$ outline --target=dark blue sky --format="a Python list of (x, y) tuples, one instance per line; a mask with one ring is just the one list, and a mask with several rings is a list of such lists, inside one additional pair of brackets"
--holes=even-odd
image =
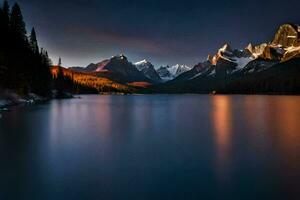
[(62, 57), (64, 66), (83, 66), (123, 52), (130, 60), (134, 62), (145, 58), (157, 65), (174, 64), (178, 63), (192, 65), (204, 60), (209, 53), (213, 54), (221, 46), (225, 43), (229, 43), (232, 47), (241, 48), (245, 46), (250, 42), (257, 43), (271, 40), (276, 30), (280, 24), (289, 22), (300, 23), (300, 5), (299, 0), (252, 0), (248, 1), (236, 0), (210, 0), (206, 1), (194, 0), (175, 1), (171, 0), (54, 0), (45, 1), (40, 0), (19, 0), (28, 27), (35, 26), (37, 30), (40, 44), (48, 50), (55, 64), (58, 56)]

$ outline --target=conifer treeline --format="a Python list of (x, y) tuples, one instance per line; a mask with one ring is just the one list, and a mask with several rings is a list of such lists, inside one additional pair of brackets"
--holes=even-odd
[(18, 4), (16, 2), (11, 9), (8, 3), (9, 2), (5, 1), (0, 9), (0, 87), (13, 90), (22, 96), (32, 92), (43, 96), (47, 96), (51, 94), (52, 77), (50, 71), (51, 62), (46, 51), (39, 48), (36, 36), (36, 33), (33, 27), (30, 34), (28, 37), (21, 10)]

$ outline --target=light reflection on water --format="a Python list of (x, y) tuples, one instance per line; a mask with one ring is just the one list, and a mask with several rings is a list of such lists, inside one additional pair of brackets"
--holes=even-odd
[(227, 178), (224, 176), (229, 176), (230, 160), (230, 154), (232, 142), (231, 140), (232, 134), (232, 119), (233, 115), (232, 110), (232, 102), (230, 96), (215, 96), (211, 98), (212, 106), (212, 125), (214, 132), (214, 138), (216, 146), (216, 165), (218, 176), (221, 179)]
[(6, 199), (8, 193), (22, 194), (23, 199), (100, 199), (221, 199), (292, 199), (297, 196), (300, 174), (299, 152), (300, 146), (299, 126), (300, 118), (300, 97), (292, 96), (236, 96), (172, 95), (118, 96), (92, 96), (79, 99), (53, 101), (48, 104), (16, 109), (3, 114), (0, 124), (0, 153), (7, 162), (0, 166), (1, 184), (0, 199)]

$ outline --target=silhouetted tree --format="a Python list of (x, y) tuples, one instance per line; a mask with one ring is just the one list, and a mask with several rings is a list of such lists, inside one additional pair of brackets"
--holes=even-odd
[(10, 20), (10, 28), (12, 32), (16, 38), (17, 39), (19, 39), (25, 41), (27, 40), (26, 33), (27, 33), (26, 30), (25, 23), (23, 20), (23, 18), (21, 10), (18, 4), (16, 2), (12, 8)]
[(30, 39), (29, 44), (30, 42), (30, 46), (34, 54), (39, 54), (39, 49), (37, 40), (36, 35), (36, 33), (34, 27), (33, 27), (30, 35)]
[(50, 71), (51, 62), (46, 51), (39, 51), (36, 32), (33, 27), (29, 37), (27, 37), (25, 24), (20, 7), (16, 2), (10, 11), (9, 3), (5, 0), (2, 7), (0, 10), (0, 87), (12, 89), (16, 91), (17, 93), (25, 95), (29, 92), (33, 92), (45, 96), (50, 95), (52, 87), (52, 79)]
[(8, 32), (9, 24), (10, 10), (9, 6), (8, 1), (5, 0), (3, 3), (3, 5), (1, 11), (1, 23), (0, 21), (2, 30), (1, 32), (7, 34)]
[(3, 88), (6, 84), (8, 79), (7, 73), (8, 71), (7, 64), (7, 48), (9, 40), (9, 15), (10, 15), (9, 6), (7, 1), (4, 1), (3, 5), (0, 9), (0, 87), (2, 86)]
[(59, 57), (58, 63), (58, 67), (59, 65), (61, 68), (62, 62), (61, 57)]
[(65, 76), (64, 75), (62, 67), (58, 66), (58, 68), (55, 80), (55, 87), (57, 94), (55, 95), (59, 98), (65, 97), (64, 96), (65, 92), (67, 88), (67, 77)]

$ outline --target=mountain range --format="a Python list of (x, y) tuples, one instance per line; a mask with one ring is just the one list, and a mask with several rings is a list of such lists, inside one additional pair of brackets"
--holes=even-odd
[(85, 67), (71, 67), (68, 69), (78, 72), (93, 73), (103, 77), (107, 77), (115, 81), (120, 82), (134, 82), (145, 81), (154, 84), (160, 83), (172, 80), (181, 74), (190, 70), (191, 68), (186, 65), (181, 65), (177, 64), (173, 66), (162, 66), (156, 70), (153, 64), (145, 59), (141, 61), (134, 63), (134, 64), (128, 61), (127, 57), (122, 54), (114, 56), (110, 59), (106, 59), (96, 64), (92, 63)]
[(151, 62), (144, 60), (134, 63), (129, 62), (126, 56), (122, 54), (102, 61), (96, 64), (92, 63), (85, 67), (73, 67), (68, 69), (72, 71), (89, 74), (89, 75), (108, 79), (119, 84), (128, 85), (143, 88), (138, 92), (173, 93), (274, 93), (300, 93), (300, 26), (293, 24), (285, 24), (280, 26), (274, 37), (270, 42), (254, 45), (250, 43), (243, 49), (234, 49), (229, 44), (225, 44), (214, 54), (208, 55), (206, 60), (197, 64), (192, 68), (185, 65), (163, 66), (156, 68)]

